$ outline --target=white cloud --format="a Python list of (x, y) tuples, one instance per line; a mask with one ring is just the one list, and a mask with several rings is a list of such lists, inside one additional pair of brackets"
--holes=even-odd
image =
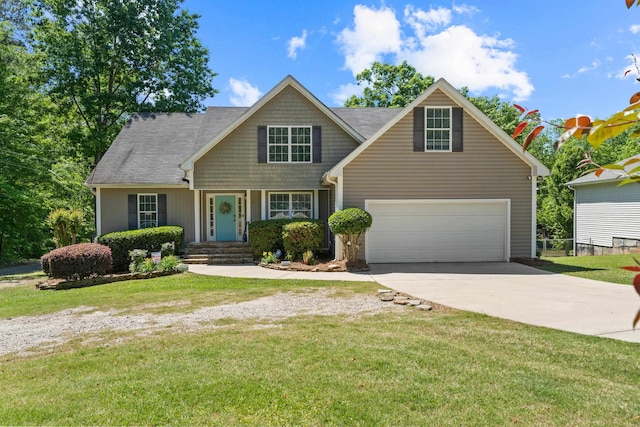
[(233, 106), (252, 106), (263, 94), (258, 88), (250, 84), (248, 81), (230, 78), (229, 83), (231, 87), (232, 94), (230, 97), (230, 101)]
[(460, 4), (462, 5), (453, 5), (452, 8), (453, 11), (458, 14), (463, 14), (472, 15), (481, 11), (477, 7), (464, 4)]
[(441, 7), (437, 9), (430, 8), (429, 12), (421, 9), (417, 9), (412, 5), (408, 5), (405, 7), (404, 14), (405, 21), (409, 24), (419, 38), (423, 38), (427, 31), (434, 31), (439, 27), (448, 25), (451, 22), (452, 16), (451, 10)]
[(342, 85), (336, 90), (330, 94), (330, 96), (335, 106), (336, 105), (343, 106), (347, 99), (348, 99), (353, 95), (362, 96), (364, 87), (353, 83)]
[[(613, 73), (613, 77), (620, 79), (623, 79), (632, 77), (636, 78), (640, 75), (640, 71), (638, 71), (638, 65), (636, 62), (636, 58), (640, 57), (640, 53), (636, 53), (625, 56), (625, 62), (629, 65), (625, 65), (624, 67)], [(626, 72), (629, 71), (629, 73)]]
[(635, 25), (631, 25), (629, 29), (631, 33), (636, 34), (640, 32), (640, 25), (638, 24), (633, 24)]
[(474, 93), (480, 93), (492, 89), (498, 89), (511, 92), (514, 101), (522, 101), (528, 99), (534, 88), (525, 72), (517, 70), (516, 63), (517, 55), (510, 50), (514, 45), (512, 40), (477, 34), (465, 26), (452, 26), (437, 34), (428, 36), (421, 40), (420, 49), (401, 53), (399, 58), (405, 60), (423, 74), (431, 75), (437, 78), (443, 77), (456, 87), (466, 86)]
[(358, 4), (354, 8), (354, 29), (346, 28), (339, 33), (337, 40), (345, 57), (345, 67), (350, 70), (354, 76), (370, 66), (374, 62), (381, 59), (383, 54), (397, 52), (401, 49), (401, 43), (400, 24), (396, 18), (394, 10), (384, 6), (379, 9), (371, 8)]
[[(597, 69), (602, 65), (602, 62), (596, 58), (590, 65), (586, 65), (579, 68), (576, 72), (571, 74), (567, 73), (561, 76), (562, 78), (569, 79), (577, 77), (580, 74), (584, 74)], [(606, 61), (611, 61), (611, 57), (607, 57)]]
[(375, 61), (380, 61), (384, 55), (389, 55), (397, 63), (405, 60), (421, 73), (439, 78), (443, 77), (456, 87), (467, 86), (472, 93), (481, 93), (490, 90), (508, 92), (514, 101), (525, 101), (534, 90), (527, 73), (516, 68), (517, 56), (514, 52), (515, 42), (510, 39), (501, 39), (499, 35), (490, 36), (478, 34), (465, 25), (451, 25), (457, 14), (472, 14), (480, 11), (473, 6), (461, 5), (448, 9), (441, 7), (426, 11), (411, 5), (405, 6), (402, 24), (397, 18), (394, 10), (384, 6), (379, 9), (358, 5), (354, 8), (354, 28), (346, 28), (339, 34), (337, 41), (345, 57), (345, 65), (354, 75), (369, 67)]
[(578, 69), (576, 73), (581, 74), (598, 69), (601, 64), (602, 63), (598, 60), (593, 60), (595, 61), (592, 61), (591, 65), (584, 66)]
[(307, 31), (303, 30), (302, 36), (299, 37), (295, 36), (291, 38), (288, 42), (288, 58), (296, 59), (298, 50), (305, 48), (306, 44)]

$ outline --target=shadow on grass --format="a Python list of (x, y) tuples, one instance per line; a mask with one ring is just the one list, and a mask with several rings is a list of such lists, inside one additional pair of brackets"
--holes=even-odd
[(562, 274), (582, 272), (601, 271), (607, 270), (603, 268), (592, 268), (580, 266), (575, 266), (558, 263), (551, 262), (551, 261), (536, 259), (533, 260), (529, 259), (527, 260), (518, 260), (520, 263), (534, 267), (545, 271)]

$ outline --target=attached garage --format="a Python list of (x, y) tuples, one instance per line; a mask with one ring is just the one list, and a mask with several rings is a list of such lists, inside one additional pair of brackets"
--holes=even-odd
[(433, 262), (461, 262), (508, 261), (510, 257), (510, 201), (506, 199), (474, 199), (472, 200), (365, 200), (365, 209), (373, 216), (373, 224), (366, 234), (365, 255), (368, 263)]

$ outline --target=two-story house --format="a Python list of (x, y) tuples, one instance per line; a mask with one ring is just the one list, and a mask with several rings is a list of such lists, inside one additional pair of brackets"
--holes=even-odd
[[(329, 108), (289, 75), (251, 107), (209, 107), (204, 114), (136, 114), (131, 118), (85, 182), (96, 193), (96, 228), (98, 234), (161, 225), (179, 225), (185, 228), (185, 242), (242, 241), (246, 236), (247, 224), (252, 221), (286, 217), (327, 219), (331, 213), (346, 207), (361, 207), (373, 214), (373, 227), (365, 234), (363, 255), (367, 262), (506, 261), (512, 258), (535, 256), (535, 202), (537, 177), (550, 172), (499, 128), (448, 83), (441, 79), (406, 108)], [(327, 247), (335, 247), (334, 238), (327, 233)]]

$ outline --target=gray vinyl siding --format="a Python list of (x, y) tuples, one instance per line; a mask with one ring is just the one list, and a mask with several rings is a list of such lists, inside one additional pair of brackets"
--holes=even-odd
[(100, 188), (102, 234), (117, 231), (128, 230), (128, 194), (167, 194), (167, 225), (178, 225), (184, 227), (185, 237), (185, 242), (191, 242), (195, 240), (194, 208), (194, 199), (193, 192), (187, 189), (165, 188)]
[[(322, 175), (357, 147), (357, 142), (296, 90), (290, 87), (286, 88), (195, 163), (194, 168), (194, 185), (196, 189), (225, 189), (237, 187), (239, 184), (245, 188), (255, 188), (273, 190), (320, 189)], [(272, 125), (305, 125), (322, 127), (322, 163), (283, 164), (267, 163), (258, 163), (257, 127)]]
[(595, 184), (575, 187), (575, 222), (576, 243), (592, 244), (597, 246), (612, 247), (614, 238), (640, 239), (640, 185), (631, 184), (618, 187), (616, 182), (611, 183)]
[(257, 190), (251, 190), (251, 220), (256, 221), (261, 220), (261, 208), (262, 204), (261, 195), (261, 191)]
[[(531, 168), (465, 112), (463, 116), (463, 131), (464, 151), (459, 153), (451, 152), (413, 152), (413, 115), (410, 111), (407, 115), (344, 168), (344, 207), (364, 207), (364, 199), (511, 199), (511, 257), (530, 257), (532, 245), (532, 193)], [(455, 106), (452, 100), (441, 91), (436, 91), (422, 104), (433, 106)]]

